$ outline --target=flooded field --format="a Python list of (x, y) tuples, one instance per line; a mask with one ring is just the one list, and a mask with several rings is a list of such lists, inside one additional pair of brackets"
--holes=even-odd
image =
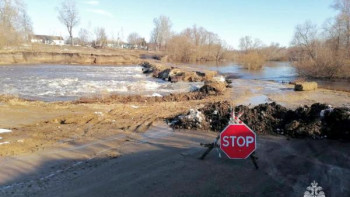
[(0, 94), (13, 95), (28, 99), (47, 101), (60, 101), (75, 100), (81, 97), (99, 94), (138, 94), (152, 96), (156, 96), (179, 92), (186, 92), (201, 87), (203, 83), (171, 83), (158, 79), (143, 74), (141, 66), (97, 66), (63, 65), (18, 65), (14, 66), (10, 65), (8, 66), (0, 66)]
[[(296, 80), (298, 77), (297, 69), (292, 66), (290, 62), (267, 62), (261, 70), (248, 70), (237, 64), (230, 62), (225, 62), (218, 64), (214, 63), (210, 63), (195, 65), (190, 65), (197, 68), (206, 69), (216, 71), (227, 76), (232, 79), (243, 79), (263, 81), (272, 81), (282, 83), (287, 83)], [(330, 80), (310, 79), (317, 82), (321, 88), (324, 88), (333, 90), (350, 91), (350, 80), (342, 80), (338, 79)]]
[(287, 82), (295, 80), (298, 77), (296, 69), (288, 62), (270, 62), (265, 65), (261, 70), (248, 70), (239, 65), (235, 63), (229, 62), (225, 62), (218, 64), (214, 63), (210, 63), (197, 65), (190, 65), (192, 66), (206, 69), (216, 71), (222, 74), (228, 75), (229, 77), (234, 79), (237, 78), (244, 79), (261, 80), (281, 82)]

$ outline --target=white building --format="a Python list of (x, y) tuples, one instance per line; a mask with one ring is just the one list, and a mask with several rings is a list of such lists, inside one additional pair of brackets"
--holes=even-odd
[(59, 36), (40, 35), (32, 35), (31, 40), (32, 43), (39, 43), (55, 45), (64, 45), (64, 41), (63, 37)]

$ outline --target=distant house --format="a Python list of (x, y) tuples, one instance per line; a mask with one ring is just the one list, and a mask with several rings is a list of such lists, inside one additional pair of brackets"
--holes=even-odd
[(55, 45), (64, 45), (64, 41), (63, 37), (59, 36), (40, 35), (33, 35), (31, 38), (31, 42), (34, 43), (39, 43)]

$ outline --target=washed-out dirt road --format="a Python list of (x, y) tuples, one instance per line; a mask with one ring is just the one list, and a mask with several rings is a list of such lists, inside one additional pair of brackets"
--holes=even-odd
[(174, 131), (163, 123), (157, 123), (144, 133), (121, 133), (83, 144), (65, 143), (61, 147), (46, 149), (42, 151), (27, 155), (0, 158), (0, 196), (133, 196), (259, 196), (302, 196), (311, 182), (315, 180), (323, 189), (327, 196), (350, 196), (350, 151), (350, 144), (329, 140), (294, 139), (288, 140), (283, 136), (259, 136), (257, 152), (259, 168), (257, 171), (250, 160), (229, 160), (223, 155), (219, 159), (217, 150), (212, 151), (203, 162), (197, 158), (205, 151), (198, 143), (203, 142), (211, 142), (218, 134), (210, 132), (188, 131)]

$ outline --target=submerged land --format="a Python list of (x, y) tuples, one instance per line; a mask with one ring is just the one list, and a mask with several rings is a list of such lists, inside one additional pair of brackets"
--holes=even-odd
[[(350, 190), (346, 187), (350, 176), (348, 146), (349, 133), (345, 131), (338, 136), (325, 136), (322, 129), (325, 123), (321, 121), (320, 111), (331, 108), (347, 109), (350, 105), (350, 92), (330, 90), (320, 88), (314, 91), (297, 92), (293, 90), (294, 85), (248, 79), (226, 79), (216, 72), (191, 68), (187, 65), (171, 64), (156, 60), (159, 55), (139, 52), (128, 57), (123, 54), (121, 59), (115, 59), (115, 54), (98, 56), (87, 53), (83, 55), (52, 54), (48, 56), (41, 54), (25, 56), (23, 52), (18, 58), (2, 58), (7, 63), (38, 63), (91, 64), (91, 57), (98, 58), (96, 64), (142, 64), (144, 73), (153, 77), (176, 83), (180, 81), (193, 82), (200, 81), (204, 83), (204, 88), (188, 93), (177, 93), (158, 97), (148, 97), (140, 95), (97, 95), (72, 101), (45, 102), (20, 98), (9, 95), (0, 96), (0, 127), (13, 131), (0, 134), (1, 142), (8, 142), (0, 145), (0, 195), (29, 196), (60, 196), (64, 194), (70, 196), (122, 195), (137, 196), (142, 195), (191, 196), (204, 194), (208, 196), (290, 196), (301, 195), (313, 179), (317, 179), (330, 194), (349, 194)], [(314, 114), (299, 118), (296, 126), (290, 125), (284, 133), (274, 128), (268, 132), (257, 130), (259, 147), (258, 153), (260, 169), (256, 170), (249, 161), (231, 161), (227, 159), (218, 159), (216, 150), (204, 161), (196, 160), (204, 150), (198, 143), (203, 142), (211, 142), (216, 136), (219, 129), (226, 123), (211, 121), (204, 122), (193, 119), (174, 125), (173, 120), (179, 117), (190, 117), (192, 110), (202, 114), (206, 120), (217, 110), (227, 119), (230, 107), (234, 108), (240, 105), (252, 109), (245, 118), (252, 127), (258, 123), (248, 121), (255, 118), (254, 113), (261, 114), (266, 113), (266, 118), (276, 119), (274, 110), (283, 107), (301, 114), (304, 109), (306, 114), (311, 113), (304, 105), (310, 106), (315, 103), (326, 103)], [(294, 135), (298, 126), (303, 129), (314, 123), (305, 121), (304, 117), (313, 118), (320, 124), (316, 132), (308, 130), (300, 135)], [(282, 106), (277, 108), (272, 104), (261, 105), (254, 111), (254, 107), (266, 102), (275, 102)], [(228, 187), (223, 184), (231, 181), (241, 186)], [(336, 119), (349, 124), (348, 116)], [(261, 120), (264, 129), (272, 122)], [(345, 111), (340, 115), (345, 116), (349, 112)], [(140, 185), (137, 190), (132, 190), (136, 185)], [(270, 107), (273, 113), (269, 112)]]

